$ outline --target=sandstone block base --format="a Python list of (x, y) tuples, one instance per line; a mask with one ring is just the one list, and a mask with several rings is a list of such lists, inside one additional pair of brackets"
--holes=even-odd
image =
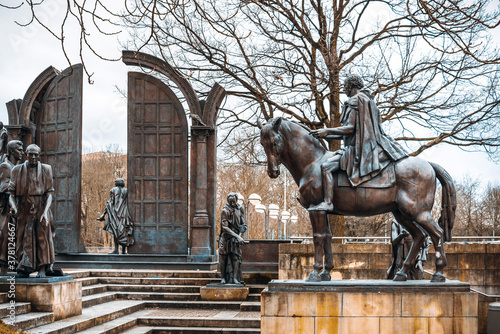
[(288, 333), (361, 333), (365, 334), (416, 333), (428, 334), (435, 333), (478, 333), (478, 295), (470, 291), (470, 284), (456, 281), (450, 281), (443, 283), (432, 283), (425, 281), (394, 282), (386, 280), (350, 280), (310, 283), (300, 280), (276, 280), (269, 283), (268, 289), (263, 291), (261, 297), (261, 334)]
[(244, 286), (224, 284), (212, 285), (212, 284), (200, 288), (200, 295), (202, 300), (223, 301), (231, 301), (246, 300), (249, 293), (249, 288)]
[(69, 280), (62, 281), (55, 279), (44, 279), (49, 283), (35, 283), (37, 279), (33, 278), (24, 279), (17, 278), (9, 283), (0, 282), (0, 291), (7, 292), (12, 290), (13, 285), (15, 289), (15, 302), (31, 302), (31, 311), (49, 312), (53, 312), (55, 320), (64, 319), (73, 316), (82, 314), (82, 285), (81, 281)]

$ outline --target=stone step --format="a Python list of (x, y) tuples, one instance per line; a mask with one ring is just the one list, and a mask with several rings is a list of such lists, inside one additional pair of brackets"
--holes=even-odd
[(25, 331), (34, 328), (38, 326), (42, 326), (46, 324), (54, 323), (54, 314), (50, 312), (31, 312), (26, 314), (16, 315), (14, 320), (12, 321), (8, 318), (3, 318), (2, 320), (9, 325), (13, 325), (16, 329)]
[(137, 300), (168, 300), (181, 301), (179, 300), (186, 301), (195, 301), (200, 300), (200, 293), (176, 293), (154, 292), (126, 292), (118, 291), (116, 293), (118, 299)]
[(90, 271), (86, 270), (68, 269), (63, 269), (64, 273), (70, 276), (73, 276), (75, 280), (76, 279), (88, 278), (90, 275)]
[(85, 308), (91, 307), (100, 304), (106, 303), (117, 299), (117, 295), (116, 292), (103, 292), (105, 293), (100, 293), (83, 297), (82, 298), (82, 307)]
[(99, 284), (99, 279), (96, 277), (87, 277), (83, 278), (79, 278), (74, 280), (78, 280), (82, 282), (82, 287), (87, 286)]
[(153, 332), (156, 328), (154, 327), (145, 326), (142, 326), (138, 327), (134, 327), (128, 330), (123, 332), (123, 334), (152, 334)]
[(144, 302), (146, 307), (151, 308), (166, 308), (189, 309), (214, 309), (218, 310), (222, 309), (227, 310), (239, 310), (241, 302), (237, 301), (174, 301), (164, 300), (162, 301), (149, 300)]
[(150, 309), (147, 309), (132, 313), (108, 322), (102, 324), (77, 333), (84, 334), (109, 334), (122, 333), (136, 326), (137, 324), (137, 318), (138, 318), (152, 312)]
[(126, 278), (124, 277), (137, 278), (152, 278), (150, 277), (159, 278), (218, 278), (219, 275), (216, 270), (120, 270), (98, 269), (89, 269), (90, 276), (95, 277), (119, 277)]
[(4, 293), (0, 293), (0, 304), (2, 304), (8, 302), (8, 292), (2, 292)]
[(261, 308), (261, 305), (260, 301), (247, 301), (242, 303), (241, 302), (240, 309), (242, 311), (256, 311), (260, 312)]
[(199, 294), (200, 290), (200, 286), (194, 285), (144, 285), (130, 284), (126, 285), (120, 284), (107, 284), (107, 291), (135, 292), (164, 292), (195, 293)]
[(120, 318), (125, 317), (136, 312), (142, 311), (144, 307), (144, 303), (139, 301), (135, 301), (119, 300), (97, 305), (83, 309), (82, 314), (49, 324), (37, 327), (30, 331), (31, 334), (70, 334), (89, 329)]
[(207, 317), (154, 317), (147, 316), (137, 318), (138, 326), (151, 326), (158, 327), (156, 326), (175, 327), (201, 327), (205, 328), (209, 327), (228, 328), (260, 328), (260, 319), (239, 318)]
[(210, 283), (215, 283), (220, 280), (217, 278), (172, 278), (150, 277), (145, 278), (137, 277), (99, 277), (99, 283), (104, 284), (108, 284), (143, 285), (181, 285), (200, 286), (204, 286)]
[(260, 293), (256, 293), (254, 294), (249, 294), (247, 297), (247, 301), (260, 301), (261, 296)]
[(238, 334), (242, 333), (247, 334), (260, 334), (260, 328), (232, 328), (210, 327), (201, 327), (197, 328), (189, 327), (147, 327), (139, 326), (141, 327), (136, 327), (122, 333), (125, 334), (198, 334), (202, 333), (213, 334)]
[(97, 284), (95, 285), (83, 286), (82, 289), (82, 297), (88, 296), (91, 295), (103, 293), (108, 291), (108, 287), (107, 285)]
[[(15, 314), (16, 318), (18, 315), (25, 314), (31, 311), (31, 303), (27, 302), (15, 302), (14, 304)], [(11, 306), (10, 302), (7, 302), (0, 305), (0, 318), (2, 318), (9, 317), (11, 313)]]

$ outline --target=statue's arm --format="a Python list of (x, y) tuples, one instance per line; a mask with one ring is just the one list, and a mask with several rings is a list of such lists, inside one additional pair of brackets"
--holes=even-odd
[(11, 180), (10, 180), (8, 189), (10, 193), (9, 199), (9, 203), (15, 215), (18, 213), (17, 205), (14, 195), (15, 197), (16, 192), (17, 182), (19, 172), (19, 168), (14, 168), (12, 171)]
[(42, 216), (40, 220), (42, 223), (45, 218), (45, 225), (47, 226), (49, 225), (48, 212), (52, 203), (53, 199), (52, 194), (50, 191), (48, 194), (47, 192), (47, 199), (44, 211)]
[(349, 116), (343, 125), (338, 127), (315, 130), (311, 130), (310, 134), (318, 138), (325, 138), (329, 140), (332, 139), (341, 139), (345, 136), (354, 133), (355, 129), (356, 117), (356, 113), (354, 109), (351, 108)]
[(229, 223), (224, 211), (223, 210), (221, 217), (221, 227), (222, 233), (235, 238), (239, 240), (240, 242), (244, 242), (244, 239), (242, 238), (237, 234), (229, 228)]

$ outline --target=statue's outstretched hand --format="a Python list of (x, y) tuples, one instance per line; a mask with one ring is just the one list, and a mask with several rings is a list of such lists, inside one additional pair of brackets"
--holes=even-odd
[(328, 133), (326, 129), (320, 129), (316, 130), (312, 130), (309, 134), (317, 138), (321, 138), (326, 137)]

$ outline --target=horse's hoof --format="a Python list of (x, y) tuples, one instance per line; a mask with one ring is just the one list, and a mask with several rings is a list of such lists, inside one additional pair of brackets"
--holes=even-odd
[(446, 280), (445, 276), (441, 273), (436, 273), (438, 272), (434, 273), (431, 279), (431, 282), (445, 282)]
[(393, 281), (407, 281), (407, 275), (403, 272), (399, 272), (394, 276)]
[(321, 277), (320, 276), (317, 272), (313, 271), (308, 276), (306, 280), (308, 282), (319, 282), (321, 281)]
[(324, 270), (320, 273), (319, 277), (320, 276), (321, 281), (331, 281), (331, 276), (328, 271)]

